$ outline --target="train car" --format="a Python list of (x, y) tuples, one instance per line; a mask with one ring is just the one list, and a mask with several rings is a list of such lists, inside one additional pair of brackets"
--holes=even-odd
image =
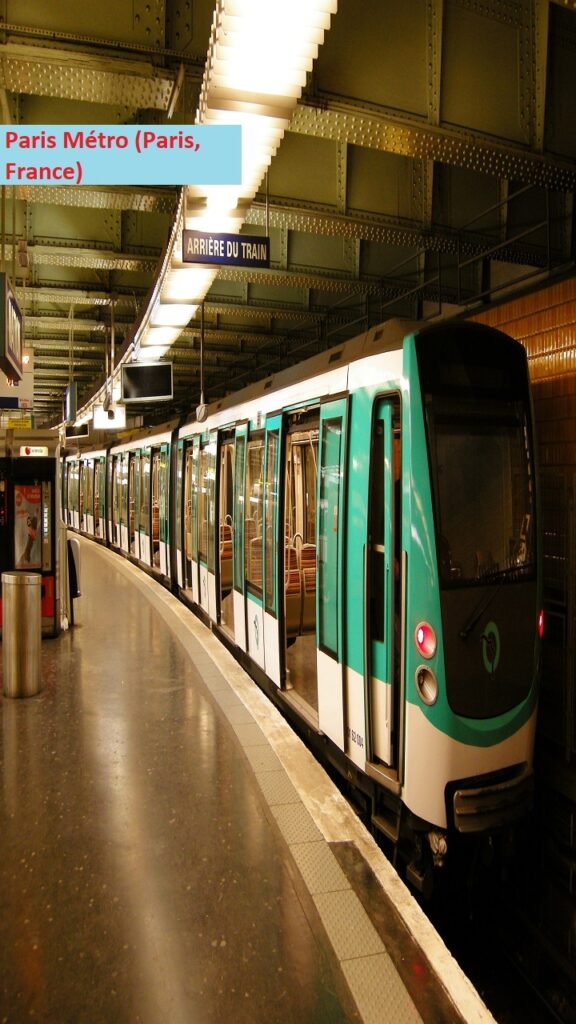
[[(527, 362), (523, 348), (507, 336), (476, 324), (455, 322), (422, 328), (393, 321), (209, 407), (203, 423), (193, 419), (172, 435), (171, 540), (171, 579), (180, 596), (208, 623), (295, 724), (360, 793), (374, 825), (405, 857), (409, 881), (428, 890), (434, 864), (441, 865), (457, 836), (489, 836), (509, 828), (529, 808), (542, 617), (539, 591), (536, 476)], [(108, 473), (121, 483), (109, 527), (114, 546), (132, 555), (132, 527), (127, 525), (131, 467), (137, 448), (120, 444), (108, 454)], [(159, 480), (159, 493), (169, 486), (167, 469)]]

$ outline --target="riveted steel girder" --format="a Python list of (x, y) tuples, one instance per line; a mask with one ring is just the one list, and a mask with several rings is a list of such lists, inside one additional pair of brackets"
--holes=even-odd
[(88, 187), (68, 185), (64, 187), (44, 186), (18, 186), (18, 197), (33, 204), (113, 210), (122, 210), (151, 213), (156, 212), (171, 214), (175, 212), (177, 197), (177, 190), (166, 187), (160, 188), (128, 187)]
[(116, 57), (112, 58), (77, 52), (9, 42), (0, 45), (0, 87), (16, 93), (37, 95), (140, 109), (168, 110), (176, 76), (173, 72), (157, 68), (148, 62)]
[(492, 140), (477, 133), (431, 126), (423, 122), (402, 118), (396, 119), (356, 104), (344, 97), (340, 98), (317, 96), (313, 106), (311, 102), (298, 104), (290, 124), (290, 131), (421, 159), (427, 159), (462, 167), (499, 177), (504, 177), (557, 190), (570, 191), (576, 187), (576, 170), (573, 164), (548, 154), (544, 156), (509, 142)]
[[(159, 255), (150, 253), (137, 254), (117, 253), (112, 251), (55, 245), (29, 245), (28, 250), (35, 265), (40, 264), (55, 266), (95, 269), (99, 270), (145, 272), (151, 273), (155, 271)], [(11, 247), (7, 246), (9, 252)]]

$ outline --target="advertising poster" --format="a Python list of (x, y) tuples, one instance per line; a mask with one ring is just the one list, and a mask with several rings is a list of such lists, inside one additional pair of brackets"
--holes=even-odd
[(20, 569), (41, 569), (41, 484), (29, 484), (23, 485), (15, 484), (15, 568)]

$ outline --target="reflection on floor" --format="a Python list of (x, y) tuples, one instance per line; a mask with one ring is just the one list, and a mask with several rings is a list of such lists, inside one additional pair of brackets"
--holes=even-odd
[(234, 638), (234, 607), (233, 592), (231, 589), (221, 601), (221, 614), (220, 625)]
[(312, 709), (317, 716), (318, 708), (315, 634), (297, 637), (295, 642), (286, 650), (287, 687)]

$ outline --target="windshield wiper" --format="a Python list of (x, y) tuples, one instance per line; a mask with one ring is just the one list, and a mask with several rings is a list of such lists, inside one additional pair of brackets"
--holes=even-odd
[(491, 579), (495, 578), (499, 580), (494, 590), (490, 593), (482, 598), (471, 614), (471, 615), (459, 632), (460, 638), (466, 639), (483, 614), (487, 609), (496, 595), (502, 587), (503, 579), (508, 574), (506, 570), (499, 571), (487, 574)]

